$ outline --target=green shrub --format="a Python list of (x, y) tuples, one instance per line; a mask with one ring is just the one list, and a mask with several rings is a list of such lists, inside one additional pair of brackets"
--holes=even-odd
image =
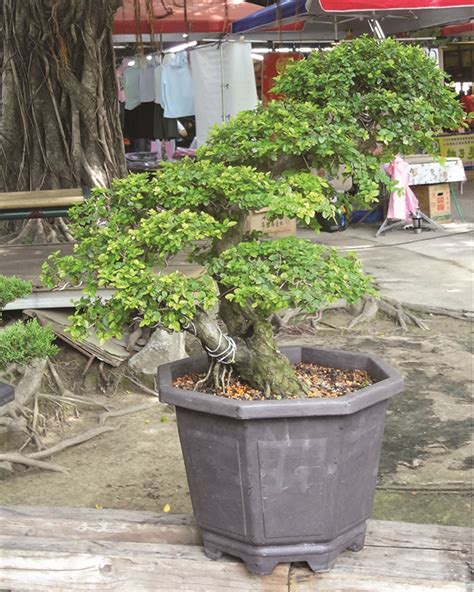
[(30, 282), (23, 280), (14, 276), (4, 276), (0, 275), (0, 311), (9, 303), (19, 298), (24, 297), (30, 294), (32, 290), (32, 287)]
[[(35, 319), (25, 323), (19, 322), (0, 330), (0, 369), (11, 363), (17, 363), (25, 366), (35, 359), (44, 358), (54, 354), (58, 349), (53, 344), (55, 337), (51, 327), (41, 327)], [(31, 293), (32, 289), (31, 283), (14, 276), (0, 276), (0, 312), (6, 304)]]
[(0, 331), (0, 368), (4, 367), (11, 363), (16, 363), (22, 366), (29, 364), (35, 359), (45, 358), (53, 355), (57, 352), (57, 347), (53, 343), (55, 336), (50, 327), (43, 327), (35, 320), (31, 320), (25, 323), (18, 322), (7, 327)]

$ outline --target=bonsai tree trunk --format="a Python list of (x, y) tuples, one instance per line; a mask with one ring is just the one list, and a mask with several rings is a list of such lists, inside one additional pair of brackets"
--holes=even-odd
[[(225, 302), (221, 303), (220, 314), (230, 332), (231, 338), (221, 330), (217, 323), (206, 313), (199, 313), (193, 320), (193, 330), (213, 359), (207, 379), (212, 382), (217, 391), (223, 389), (231, 368), (235, 369), (236, 374), (252, 386), (262, 391), (267, 398), (276, 396), (283, 398), (291, 397), (300, 398), (305, 396), (308, 389), (296, 376), (287, 358), (279, 352), (270, 323), (262, 320), (247, 320), (237, 306), (233, 306)], [(235, 354), (231, 343), (235, 342)], [(224, 363), (218, 361), (225, 357)]]
[(3, 94), (3, 133), (0, 155), (2, 162), (0, 185), (7, 191), (35, 190), (87, 186), (107, 186), (114, 177), (124, 176), (126, 172), (117, 100), (114, 57), (111, 33), (113, 16), (122, 0), (82, 0), (76, 3), (65, 0), (3, 0), (4, 45)]

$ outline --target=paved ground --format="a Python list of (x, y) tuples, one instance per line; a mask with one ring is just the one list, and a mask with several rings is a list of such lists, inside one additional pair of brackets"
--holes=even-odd
[(419, 304), (459, 311), (472, 311), (473, 297), (472, 275), (474, 236), (474, 181), (465, 184), (463, 195), (458, 198), (466, 222), (460, 222), (458, 212), (453, 208), (453, 222), (444, 225), (445, 231), (424, 231), (420, 234), (416, 234), (411, 230), (395, 229), (378, 238), (374, 237), (378, 226), (363, 224), (348, 228), (345, 232), (331, 234), (322, 233), (314, 238), (314, 234), (309, 231), (301, 231), (302, 236), (336, 247), (342, 251), (357, 251), (367, 272), (375, 276), (382, 294), (410, 304)]

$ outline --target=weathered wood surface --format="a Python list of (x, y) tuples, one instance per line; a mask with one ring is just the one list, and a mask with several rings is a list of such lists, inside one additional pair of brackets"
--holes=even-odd
[[(23, 279), (31, 281), (35, 290), (43, 290), (39, 279), (42, 265), (52, 252), (60, 251), (62, 255), (70, 255), (73, 251), (73, 244), (67, 243), (57, 243), (59, 244), (37, 245), (11, 245), (0, 246), (0, 273), (4, 275), (15, 275)], [(198, 265), (194, 265), (187, 262), (185, 254), (180, 254), (172, 259), (167, 269), (167, 273), (177, 271), (190, 276), (194, 276), (198, 275), (201, 269)]]
[(187, 516), (116, 510), (97, 510), (77, 508), (2, 507), (0, 511), (0, 588), (11, 590), (47, 591), (51, 592), (83, 590), (131, 592), (152, 591), (219, 592), (225, 590), (275, 592), (465, 592), (469, 586), (472, 537), (472, 530), (464, 528), (409, 524), (397, 522), (370, 521), (365, 549), (359, 553), (346, 552), (340, 557), (333, 571), (323, 574), (314, 574), (306, 567), (279, 565), (271, 576), (259, 577), (250, 575), (240, 561), (228, 557), (215, 563), (206, 558), (199, 544), (199, 534), (191, 518)]
[(84, 201), (82, 190), (80, 188), (70, 189), (46, 190), (27, 192), (20, 192), (0, 193), (0, 210), (35, 209), (40, 208), (70, 206)]

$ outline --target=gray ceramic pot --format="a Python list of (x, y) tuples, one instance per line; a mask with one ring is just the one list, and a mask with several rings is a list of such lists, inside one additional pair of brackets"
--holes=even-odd
[(195, 517), (201, 532), (206, 555), (217, 560), (224, 552), (242, 559), (250, 571), (261, 575), (270, 573), (279, 562), (306, 561), (314, 572), (328, 570), (333, 566), (339, 553), (346, 549), (359, 550), (363, 547), (367, 520), (372, 510), (387, 405), (390, 397), (403, 390), (403, 380), (397, 371), (375, 356), (314, 347), (289, 347), (280, 349), (294, 364), (301, 361), (342, 368), (366, 369), (377, 383), (341, 398), (327, 399), (285, 400), (262, 402), (237, 401), (202, 393), (172, 388), (174, 379), (185, 374), (205, 371), (208, 363), (206, 355), (162, 365), (158, 370), (160, 400), (176, 406), (179, 433)]
[(14, 388), (10, 385), (2, 382), (0, 382), (0, 406), (4, 405), (13, 400), (15, 396), (15, 392)]

